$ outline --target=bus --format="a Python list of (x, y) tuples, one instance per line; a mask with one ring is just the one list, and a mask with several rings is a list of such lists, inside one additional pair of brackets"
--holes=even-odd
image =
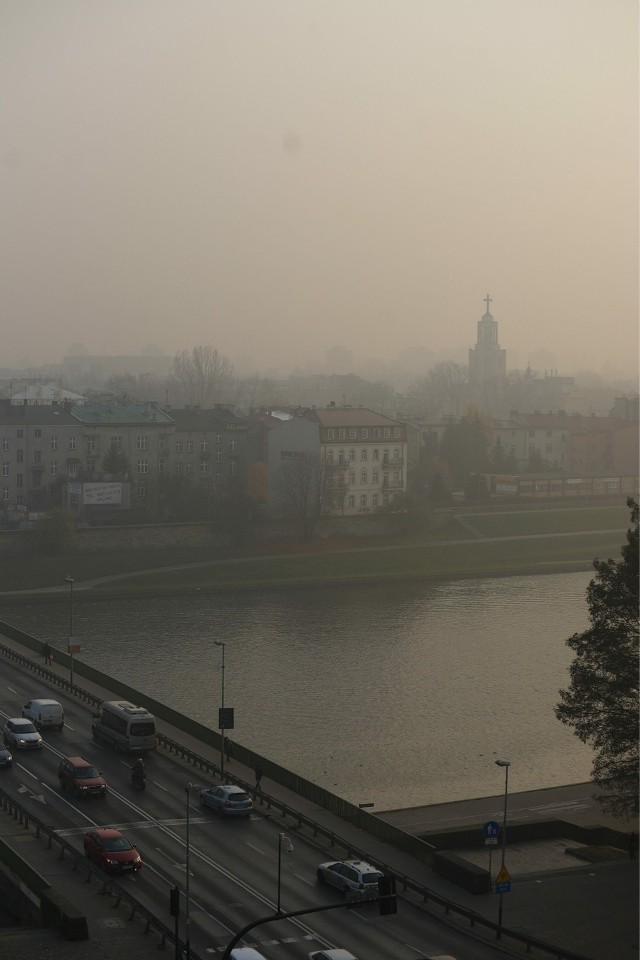
[(156, 749), (156, 725), (154, 716), (143, 707), (136, 706), (126, 700), (104, 701), (92, 721), (92, 732), (94, 740), (108, 743), (118, 751), (139, 753)]

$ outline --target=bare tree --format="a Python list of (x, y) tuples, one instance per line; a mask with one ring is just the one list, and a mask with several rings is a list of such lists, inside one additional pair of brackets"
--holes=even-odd
[(218, 398), (231, 386), (234, 374), (233, 367), (229, 360), (210, 345), (199, 345), (188, 351), (182, 351), (175, 356), (172, 366), (172, 378), (189, 404), (196, 404), (205, 408)]
[(410, 397), (432, 404), (440, 410), (447, 404), (450, 408), (448, 412), (458, 416), (460, 414), (467, 384), (467, 372), (465, 367), (452, 361), (438, 362), (426, 375), (413, 383), (410, 389)]
[(285, 506), (301, 523), (303, 539), (310, 539), (320, 518), (340, 506), (344, 496), (344, 469), (328, 462), (317, 453), (301, 452), (282, 463), (277, 483), (280, 500)]

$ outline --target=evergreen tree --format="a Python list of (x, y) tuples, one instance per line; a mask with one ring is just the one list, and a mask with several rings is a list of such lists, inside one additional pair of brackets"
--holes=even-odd
[(601, 792), (595, 798), (614, 815), (625, 817), (637, 816), (639, 808), (638, 717), (638, 621), (639, 590), (638, 585), (638, 503), (628, 498), (627, 503), (631, 510), (631, 525), (618, 562), (612, 559), (594, 561), (595, 576), (586, 590), (591, 626), (582, 633), (573, 635), (566, 643), (577, 654), (570, 668), (570, 687), (560, 693), (561, 699), (555, 710), (557, 718), (572, 727), (580, 740), (593, 746), (595, 753), (591, 779)]

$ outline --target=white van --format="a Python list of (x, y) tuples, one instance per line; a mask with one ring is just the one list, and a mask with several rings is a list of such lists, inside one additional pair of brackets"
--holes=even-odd
[(22, 709), (22, 717), (30, 720), (38, 730), (45, 728), (50, 728), (62, 730), (65, 720), (64, 710), (60, 703), (51, 699), (33, 699), (26, 703)]
[(95, 740), (111, 744), (116, 750), (139, 753), (156, 749), (156, 729), (155, 718), (143, 707), (136, 706), (127, 701), (104, 701), (92, 721), (92, 733)]
[(266, 960), (263, 954), (251, 947), (236, 947), (230, 951), (230, 960)]

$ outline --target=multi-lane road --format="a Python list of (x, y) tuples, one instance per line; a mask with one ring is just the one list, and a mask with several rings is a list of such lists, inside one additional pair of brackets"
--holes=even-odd
[[(117, 826), (138, 846), (145, 865), (138, 875), (126, 874), (120, 881), (135, 891), (136, 898), (170, 927), (169, 891), (177, 885), (181, 899), (180, 933), (185, 937), (187, 858), (189, 862), (190, 940), (193, 953), (200, 958), (220, 956), (233, 936), (246, 925), (275, 913), (279, 895), (282, 912), (310, 909), (323, 905), (344, 903), (340, 892), (317, 883), (317, 864), (344, 856), (344, 852), (285, 823), (275, 810), (258, 806), (248, 819), (228, 820), (200, 807), (198, 790), (187, 793), (186, 784), (210, 785), (177, 759), (158, 750), (147, 759), (147, 791), (135, 793), (130, 782), (132, 758), (96, 744), (91, 737), (91, 714), (88, 708), (59, 692), (55, 695), (65, 708), (66, 724), (62, 731), (45, 733), (45, 748), (31, 752), (14, 751), (13, 769), (0, 771), (2, 787), (82, 852), (83, 833), (95, 825)], [(257, 928), (246, 937), (270, 960), (303, 960), (311, 950), (331, 945), (348, 949), (358, 957), (373, 960), (407, 960), (444, 954), (476, 960), (495, 957), (495, 949), (440, 924), (427, 913), (417, 896), (403, 895), (397, 916), (379, 916), (377, 904), (337, 909), (288, 920), (279, 919)], [(62, 756), (82, 755), (97, 765), (109, 783), (107, 798), (81, 801), (60, 789), (56, 772)], [(53, 696), (48, 686), (14, 666), (3, 661), (0, 700), (1, 725), (10, 717), (20, 715), (22, 704), (36, 696)], [(284, 832), (294, 849), (280, 838)], [(187, 856), (187, 819), (190, 841)]]

